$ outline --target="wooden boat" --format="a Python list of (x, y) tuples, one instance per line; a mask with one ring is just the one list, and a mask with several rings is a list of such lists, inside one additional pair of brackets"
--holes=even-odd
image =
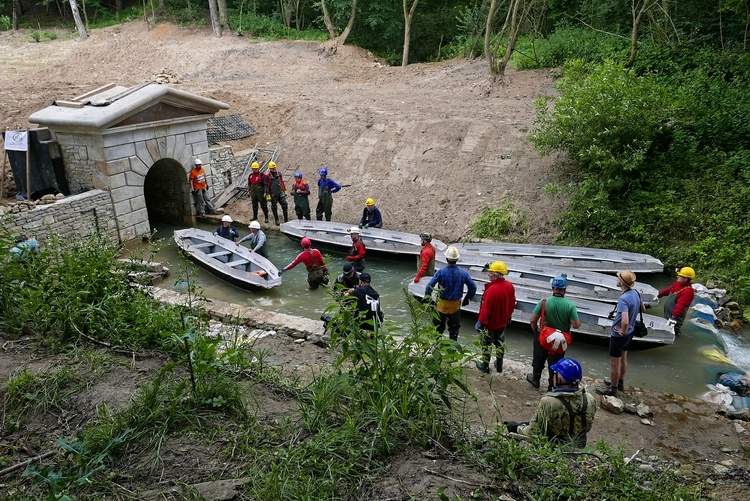
[[(351, 246), (351, 239), (349, 231), (353, 225), (335, 222), (319, 221), (295, 220), (280, 224), (280, 231), (294, 241), (299, 241), (305, 237), (309, 238), (314, 245), (341, 250), (348, 250)], [(368, 253), (375, 252), (411, 256), (418, 256), (421, 249), (421, 238), (415, 234), (394, 231), (374, 228), (365, 228), (360, 230), (360, 237), (364, 244)], [(432, 242), (438, 251), (444, 251), (447, 245), (441, 241), (433, 239)]]
[(267, 259), (242, 246), (238, 246), (232, 241), (203, 230), (191, 228), (174, 231), (174, 238), (179, 249), (188, 254), (189, 259), (218, 277), (238, 287), (245, 289), (252, 289), (257, 288), (268, 289), (282, 285), (282, 280), (276, 266)]
[[(568, 280), (567, 297), (615, 304), (622, 293), (615, 276), (575, 269), (555, 268), (547, 268), (530, 265), (522, 261), (505, 260), (509, 273), (507, 278), (516, 286), (539, 290), (546, 294), (550, 292), (550, 280), (558, 275), (565, 274)], [(488, 273), (484, 271), (487, 264), (487, 256), (480, 256), (478, 260), (476, 255), (466, 253), (462, 255), (457, 265), (467, 270), (472, 278), (479, 283), (485, 283), (489, 281)], [(659, 301), (657, 295), (659, 291), (654, 286), (636, 281), (635, 289), (639, 291), (642, 299), (647, 306), (656, 306)], [(436, 270), (443, 268), (448, 264), (444, 261), (436, 260), (435, 266)]]
[(629, 269), (636, 273), (660, 273), (664, 271), (664, 266), (661, 261), (649, 255), (604, 249), (548, 245), (521, 244), (501, 242), (491, 243), (458, 243), (454, 244), (461, 254), (470, 253), (486, 255), (503, 260), (507, 258), (526, 262), (537, 266), (573, 268), (604, 273), (615, 273), (619, 270)]
[[(574, 298), (569, 298), (575, 303), (581, 323), (581, 327), (573, 331), (574, 338), (578, 335), (599, 339), (608, 342), (613, 322), (609, 317), (613, 305), (603, 303)], [(675, 338), (674, 332), (665, 318), (644, 314), (644, 320), (649, 330), (649, 335), (643, 338), (634, 338), (632, 342), (642, 348), (674, 344)], [(535, 306), (541, 300), (550, 296), (550, 293), (522, 287), (515, 287), (517, 303), (512, 318), (513, 322), (528, 325)], [(483, 289), (481, 286), (467, 306), (460, 308), (466, 312), (478, 314), (482, 296)], [(423, 298), (429, 277), (425, 277), (420, 283), (410, 283), (408, 289), (412, 295)]]

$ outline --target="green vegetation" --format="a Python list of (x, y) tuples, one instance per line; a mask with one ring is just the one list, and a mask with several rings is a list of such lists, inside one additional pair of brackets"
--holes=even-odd
[(503, 201), (498, 208), (489, 208), (485, 207), (478, 217), (470, 224), (474, 235), (478, 238), (483, 238), (495, 240), (519, 240), (523, 238), (528, 231), (528, 223), (527, 214), (522, 211), (516, 209), (510, 201)]

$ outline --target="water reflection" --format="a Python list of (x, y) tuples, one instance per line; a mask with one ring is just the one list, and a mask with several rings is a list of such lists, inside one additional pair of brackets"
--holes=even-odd
[[(718, 337), (686, 320), (681, 336), (674, 345), (630, 353), (626, 385), (666, 391), (697, 397), (705, 392), (705, 384), (715, 381), (717, 371), (732, 371), (733, 367), (709, 359), (702, 354), (703, 350), (726, 344), (728, 357), (744, 370), (750, 370), (750, 340), (745, 332), (737, 336), (724, 332)], [(158, 227), (157, 234), (165, 243), (157, 255), (158, 260), (168, 265), (172, 271), (171, 281), (162, 285), (177, 288), (173, 285), (179, 278), (179, 267), (187, 267), (197, 275), (197, 283), (204, 289), (206, 297), (319, 320), (321, 314), (331, 303), (331, 299), (324, 289), (308, 290), (304, 266), (299, 266), (283, 275), (283, 286), (266, 291), (251, 292), (235, 288), (178, 256), (176, 246), (171, 239), (172, 232), (178, 228), (163, 224)], [(380, 293), (383, 308), (389, 320), (404, 325), (408, 322), (408, 312), (403, 291), (416, 272), (416, 263), (412, 259), (367, 256), (367, 270), (373, 277), (372, 285)], [(582, 362), (586, 375), (601, 378), (609, 375), (609, 356), (607, 346), (574, 341), (566, 353)], [(266, 231), (269, 259), (280, 268), (290, 263), (300, 251), (300, 246), (277, 231)], [(509, 357), (531, 365), (532, 335), (529, 328), (513, 324), (506, 332)], [(476, 319), (469, 315), (463, 315), (460, 340), (466, 343), (477, 341), (474, 326)], [(333, 278), (339, 273), (346, 262), (344, 252), (324, 253)], [(640, 275), (640, 279), (658, 288), (663, 288), (671, 283), (673, 277)], [(198, 223), (197, 227), (212, 232), (217, 225)], [(648, 312), (657, 315), (662, 315), (662, 305)], [(237, 226), (243, 237), (248, 231), (246, 226)]]

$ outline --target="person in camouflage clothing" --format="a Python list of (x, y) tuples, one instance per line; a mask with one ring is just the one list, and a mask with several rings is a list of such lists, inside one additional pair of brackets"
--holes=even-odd
[(596, 404), (595, 397), (579, 386), (582, 376), (582, 367), (576, 360), (568, 358), (562, 358), (550, 368), (554, 373), (554, 389), (544, 395), (540, 401), (534, 414), (528, 423), (505, 422), (508, 431), (526, 436), (544, 435), (554, 442), (572, 445), (579, 448), (585, 447), (587, 442), (587, 433), (591, 430), (596, 412)]

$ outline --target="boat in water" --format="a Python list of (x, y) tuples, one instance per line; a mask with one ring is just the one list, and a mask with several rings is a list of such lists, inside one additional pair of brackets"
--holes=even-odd
[[(280, 224), (280, 231), (295, 242), (307, 237), (312, 241), (314, 246), (319, 246), (347, 251), (351, 246), (350, 230), (353, 226), (342, 223), (323, 221), (295, 220)], [(407, 233), (375, 228), (362, 228), (360, 232), (360, 238), (366, 248), (368, 253), (373, 252), (410, 256), (418, 256), (421, 249), (421, 238), (416, 234)], [(444, 251), (447, 245), (441, 241), (433, 239), (432, 243), (438, 251)]]
[(282, 279), (276, 266), (269, 260), (230, 240), (196, 228), (188, 228), (174, 231), (174, 239), (179, 249), (187, 254), (188, 258), (211, 273), (235, 286), (245, 289), (268, 289), (282, 285)]
[[(579, 335), (605, 341), (609, 340), (613, 321), (610, 317), (614, 305), (570, 297), (569, 299), (576, 305), (581, 327), (572, 331), (574, 339)], [(648, 336), (641, 338), (633, 338), (634, 345), (640, 348), (654, 347), (674, 344), (675, 336), (673, 329), (669, 326), (666, 319), (652, 315), (644, 314), (643, 319), (649, 331)], [(516, 304), (512, 318), (513, 322), (528, 325), (534, 309), (539, 301), (550, 296), (551, 292), (525, 288), (514, 284), (516, 297)], [(478, 315), (483, 291), (480, 286), (476, 293), (467, 306), (462, 306), (460, 310)], [(430, 277), (425, 277), (418, 283), (410, 283), (408, 287), (409, 292), (416, 297), (424, 298), (426, 287)]]

